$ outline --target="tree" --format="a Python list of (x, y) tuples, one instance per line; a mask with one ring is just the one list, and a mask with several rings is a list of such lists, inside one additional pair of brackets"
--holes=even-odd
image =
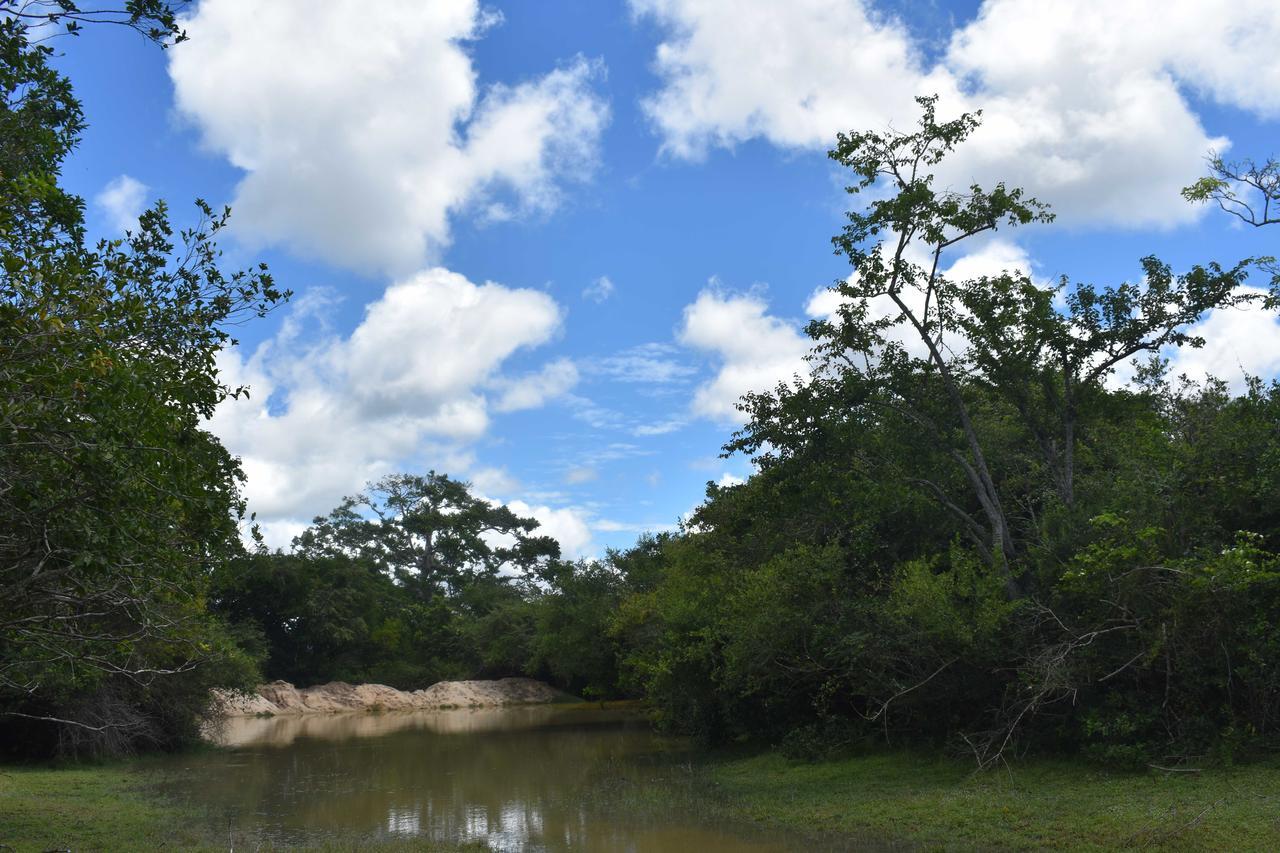
[(1280, 163), (1271, 157), (1260, 164), (1251, 159), (1228, 161), (1214, 151), (1208, 158), (1209, 174), (1182, 190), (1182, 195), (1189, 201), (1200, 203), (1214, 202), (1224, 211), (1244, 223), (1256, 227), (1280, 223)]
[[(243, 391), (220, 381), (213, 359), (239, 321), (264, 314), (285, 297), (264, 267), (226, 275), (221, 269), (215, 240), (228, 218), (197, 201), (201, 222), (175, 236), (163, 202), (144, 214), (127, 238), (85, 245), (82, 201), (57, 187), (58, 170), (83, 128), (83, 115), (67, 80), (48, 66), (49, 48), (33, 41), (26, 23), (40, 8), (52, 24), (98, 20), (99, 13), (78, 13), (72, 4), (5, 3), (0, 24), (0, 200), (0, 500), (0, 716), (7, 718), (3, 747), (39, 750), (59, 741), (67, 751), (126, 749), (140, 743), (168, 745), (193, 734), (211, 684), (250, 678), (248, 662), (204, 608), (210, 568), (239, 551), (239, 464), (202, 425), (220, 402)], [(174, 20), (167, 4), (130, 2), (119, 19), (161, 40)]]
[(0, 0), (0, 13), (23, 29), (31, 31), (40, 38), (30, 40), (37, 45), (57, 35), (79, 35), (86, 25), (109, 25), (125, 27), (134, 31), (161, 47), (168, 47), (186, 40), (186, 34), (178, 24), (179, 9), (186, 5), (186, 0), (127, 0), (122, 9), (104, 5), (82, 11), (74, 0)]
[(552, 538), (536, 535), (537, 522), (471, 495), (467, 484), (430, 471), (427, 475), (394, 474), (370, 485), (364, 493), (348, 498), (296, 538), (293, 553), (258, 553), (222, 564), (216, 571), (212, 605), (246, 633), (263, 641), (266, 675), (306, 683), (334, 680), (373, 681), (416, 689), (447, 678), (521, 674), (530, 664), (536, 606), (575, 574), (572, 566), (558, 562), (559, 546)]
[[(811, 332), (819, 341), (819, 351), (844, 360), (846, 349), (865, 356), (877, 355), (882, 363), (868, 372), (914, 370), (918, 362), (903, 345), (882, 334), (893, 327), (902, 328), (925, 348), (925, 374), (934, 374), (963, 433), (964, 449), (954, 448), (950, 454), (967, 476), (982, 509), (986, 530), (980, 546), (1003, 573), (1011, 595), (1017, 595), (1017, 580), (1007, 566), (1015, 548), (1006, 512), (961, 387), (963, 376), (946, 351), (958, 311), (958, 294), (941, 273), (942, 253), (980, 234), (1002, 226), (1051, 221), (1047, 206), (1002, 183), (989, 192), (974, 184), (965, 192), (935, 189), (932, 169), (979, 125), (978, 114), (966, 114), (944, 123), (936, 122), (936, 97), (919, 97), (922, 114), (917, 133), (869, 132), (841, 134), (829, 157), (852, 170), (857, 180), (846, 189), (853, 194), (886, 180), (894, 194), (871, 202), (865, 211), (849, 211), (847, 226), (832, 242), (850, 261), (855, 273), (834, 288), (847, 300), (841, 309), (839, 329), (820, 324)], [(873, 319), (871, 300), (886, 297), (894, 307), (886, 317)], [(924, 264), (913, 261), (909, 252), (922, 250)]]
[(470, 658), (447, 606), (422, 605), (388, 577), (361, 560), (346, 556), (317, 556), (263, 551), (223, 563), (215, 571), (210, 597), (211, 607), (234, 625), (243, 645), (260, 651), (264, 676), (306, 685), (336, 680), (383, 683), (410, 689), (423, 687), (441, 679), (466, 674)]
[[(1280, 223), (1280, 162), (1270, 156), (1261, 164), (1249, 158), (1238, 161), (1227, 161), (1215, 151), (1208, 156), (1209, 174), (1182, 190), (1182, 195), (1189, 201), (1199, 203), (1214, 202), (1225, 212), (1246, 224), (1256, 228)], [(1273, 255), (1259, 258), (1260, 266), (1272, 275), (1270, 293), (1265, 305), (1270, 308), (1280, 308), (1280, 266)]]
[[(1187, 330), (1208, 310), (1250, 300), (1236, 291), (1249, 272), (1249, 261), (1224, 270), (1213, 263), (1178, 276), (1155, 258), (1143, 259), (1146, 283), (1100, 288), (1090, 285), (1041, 287), (1020, 273), (953, 281), (944, 271), (943, 255), (968, 240), (1001, 227), (1051, 221), (1047, 206), (1001, 183), (989, 191), (975, 185), (964, 192), (936, 188), (932, 170), (979, 125), (977, 113), (938, 123), (934, 98), (918, 98), (923, 113), (916, 132), (843, 133), (829, 156), (854, 171), (853, 194), (881, 184), (891, 192), (848, 214), (848, 224), (832, 241), (852, 264), (853, 274), (833, 287), (843, 300), (834, 318), (812, 322), (814, 381), (807, 386), (748, 396), (743, 404), (752, 421), (727, 449), (754, 452), (766, 446), (785, 448), (813, 432), (797, 419), (843, 418), (871, 429), (888, 417), (915, 441), (912, 454), (897, 448), (863, 458), (927, 493), (961, 522), (965, 535), (1003, 579), (1009, 598), (1022, 598), (1028, 591), (1019, 560), (1038, 532), (1020, 528), (1013, 514), (1014, 471), (993, 466), (989, 447), (1008, 432), (1001, 423), (1015, 418), (1035, 440), (1033, 466), (1043, 469), (1043, 496), (1018, 497), (1017, 516), (1043, 514), (1048, 495), (1068, 510), (1075, 504), (1076, 458), (1085, 406), (1119, 365), (1143, 353), (1158, 354), (1164, 347), (1204, 344)], [(942, 455), (963, 476), (967, 497), (937, 475), (938, 464), (919, 464)]]
[(397, 474), (370, 484), (366, 492), (346, 499), (326, 517), (320, 517), (294, 542), (299, 553), (310, 556), (344, 555), (361, 558), (413, 592), (423, 602), (442, 595), (456, 595), (480, 581), (497, 579), (504, 570), (511, 576), (537, 577), (559, 554), (559, 544), (551, 537), (534, 535), (538, 521), (518, 516), (508, 508), (471, 496), (467, 484), (433, 472), (424, 475)]

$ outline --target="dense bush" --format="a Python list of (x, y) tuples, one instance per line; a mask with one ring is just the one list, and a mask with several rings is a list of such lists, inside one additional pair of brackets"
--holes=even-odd
[[(0, 3), (0, 403), (0, 752), (102, 754), (147, 747), (173, 747), (193, 738), (213, 685), (242, 686), (254, 676), (252, 662), (204, 605), (211, 567), (239, 553), (240, 467), (202, 424), (220, 401), (238, 392), (219, 381), (213, 358), (231, 340), (229, 328), (283, 299), (264, 268), (229, 275), (220, 270), (214, 239), (227, 220), (199, 202), (200, 225), (174, 236), (163, 202), (144, 214), (127, 239), (86, 245), (82, 201), (58, 188), (60, 168), (84, 129), (81, 111), (67, 80), (50, 66), (45, 29), (34, 39), (24, 24), (31, 10)], [(178, 35), (168, 4), (143, 0), (116, 17), (161, 42)], [(51, 5), (37, 16), (45, 28), (74, 23), (77, 13), (68, 5)]]

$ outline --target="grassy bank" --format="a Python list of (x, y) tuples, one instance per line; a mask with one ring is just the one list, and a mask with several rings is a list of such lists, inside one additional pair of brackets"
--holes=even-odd
[(937, 850), (1042, 849), (1085, 850), (1146, 849), (1266, 851), (1280, 850), (1280, 762), (1191, 773), (1119, 773), (1070, 762), (1036, 761), (997, 772), (974, 774), (971, 765), (900, 753), (887, 753), (814, 764), (795, 764), (774, 753), (709, 761), (703, 771), (729, 816), (790, 830), (875, 840), (886, 839)]
[(0, 767), (0, 844), (22, 851), (41, 851), (53, 849), (100, 850), (153, 849), (166, 847), (214, 849), (213, 840), (202, 835), (180, 810), (144, 793), (145, 778), (136, 765), (115, 764), (103, 766), (82, 766), (62, 768), (34, 767)]
[[(192, 814), (156, 796), (149, 788), (155, 777), (150, 761), (143, 760), (105, 765), (65, 767), (26, 767), (0, 766), (0, 851), (22, 853), (53, 850), (88, 851), (129, 851), (162, 850), (227, 851), (230, 841), (238, 849), (271, 850), (272, 846), (242, 835), (229, 837), (211, 830), (203, 814)], [(450, 851), (481, 850), (486, 848), (438, 844), (416, 839), (379, 843), (378, 850)], [(368, 844), (336, 841), (323, 849), (341, 850), (367, 849)]]

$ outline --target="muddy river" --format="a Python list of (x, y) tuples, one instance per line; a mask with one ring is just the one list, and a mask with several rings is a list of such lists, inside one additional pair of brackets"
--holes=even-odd
[(235, 849), (302, 844), (357, 846), (380, 840), (481, 842), (498, 851), (722, 851), (726, 853), (849, 848), (790, 837), (722, 819), (693, 764), (689, 744), (655, 734), (643, 719), (631, 712), (547, 705), (514, 708), (230, 719), (218, 738), (228, 748), (177, 757), (165, 775), (165, 793), (187, 802)]

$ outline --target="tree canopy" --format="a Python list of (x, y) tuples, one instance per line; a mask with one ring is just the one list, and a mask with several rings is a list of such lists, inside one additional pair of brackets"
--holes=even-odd
[[(0, 200), (0, 479), (0, 716), (6, 717), (4, 745), (13, 748), (60, 741), (67, 750), (128, 748), (133, 742), (167, 744), (192, 734), (210, 684), (247, 679), (253, 668), (204, 608), (209, 571), (240, 549), (237, 519), (242, 513), (239, 464), (202, 425), (220, 401), (241, 392), (220, 380), (213, 361), (238, 322), (267, 312), (285, 297), (264, 267), (230, 274), (221, 269), (215, 239), (228, 217), (197, 201), (197, 224), (175, 234), (163, 202), (146, 212), (126, 238), (86, 245), (82, 201), (58, 187), (59, 170), (83, 128), (83, 115), (66, 79), (48, 65), (50, 48), (33, 40), (28, 21), (35, 4), (8, 4), (0, 24)], [(156, 3), (136, 3), (122, 19), (140, 25), (167, 17)], [(69, 3), (49, 10), (52, 24), (83, 20)]]

